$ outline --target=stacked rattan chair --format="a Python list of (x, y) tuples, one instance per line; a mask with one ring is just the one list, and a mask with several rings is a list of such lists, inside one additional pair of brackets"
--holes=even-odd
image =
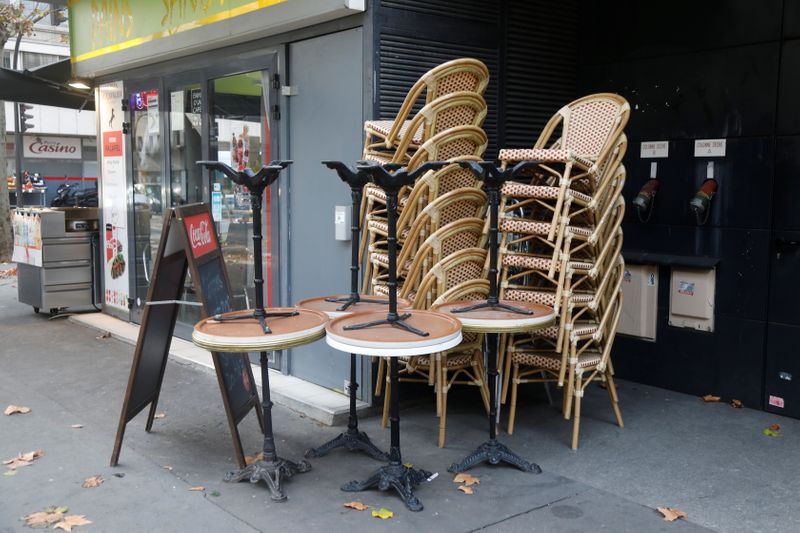
[[(412, 169), (427, 161), (450, 161), (449, 165), (426, 174), (400, 194), (397, 227), (399, 252), (397, 264), (399, 295), (413, 302), (414, 308), (427, 309), (438, 298), (459, 283), (482, 278), (486, 253), (483, 220), (486, 209), (486, 196), (472, 173), (453, 162), (460, 160), (482, 160), (488, 141), (481, 126), (488, 110), (483, 97), (489, 78), (488, 68), (476, 59), (457, 59), (434, 68), (421, 78), (410, 90), (395, 120), (365, 122), (365, 142), (363, 158), (381, 163), (399, 163)], [(479, 335), (467, 335), (463, 343), (448, 353), (401, 359), (401, 381), (419, 381), (434, 386), (437, 397), (437, 412), (440, 416), (439, 446), (444, 446), (447, 390), (454, 384), (474, 385), (479, 389), (484, 405), (488, 410), (488, 392), (484, 378)], [(362, 241), (365, 264), (363, 293), (382, 294), (387, 293), (388, 257), (386, 250), (387, 223), (384, 191), (367, 186), (362, 209), (364, 235)], [(377, 395), (382, 393), (383, 363), (379, 361)], [(410, 119), (415, 103), (422, 99), (424, 93), (425, 100), (422, 108)]]
[(627, 145), (623, 130), (629, 115), (628, 103), (617, 95), (604, 93), (584, 97), (562, 108), (547, 125), (533, 149), (500, 150), (500, 160), (505, 166), (521, 161), (540, 161), (524, 181), (506, 183), (501, 192), (500, 220), (501, 298), (537, 302), (552, 306), (557, 312), (557, 324), (535, 334), (509, 336), (503, 339), (504, 374), (503, 399), (511, 391), (508, 431), (513, 432), (516, 415), (518, 385), (525, 383), (555, 382), (564, 389), (563, 415), (573, 420), (572, 448), (577, 448), (580, 424), (581, 399), (588, 383), (598, 379), (605, 382), (618, 424), (622, 426), (610, 357), (621, 307), (620, 287), (624, 265), (621, 258), (622, 234), (620, 226), (625, 210), (621, 193), (626, 171), (621, 164)]

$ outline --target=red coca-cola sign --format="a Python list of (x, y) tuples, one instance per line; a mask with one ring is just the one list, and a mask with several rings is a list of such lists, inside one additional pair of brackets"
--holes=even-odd
[(218, 247), (215, 234), (215, 229), (209, 213), (205, 212), (185, 217), (184, 222), (187, 232), (193, 256), (198, 258), (217, 249)]

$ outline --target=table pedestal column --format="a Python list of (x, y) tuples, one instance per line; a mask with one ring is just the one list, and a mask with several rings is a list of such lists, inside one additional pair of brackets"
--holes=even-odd
[(356, 379), (356, 354), (350, 354), (350, 380), (349, 385), (350, 403), (348, 425), (347, 430), (336, 437), (318, 447), (306, 450), (305, 457), (310, 458), (320, 457), (339, 447), (343, 447), (350, 451), (362, 451), (374, 459), (385, 461), (389, 459), (388, 455), (373, 444), (365, 432), (359, 431), (356, 404), (356, 394), (358, 387)]
[(390, 413), (391, 433), (390, 460), (389, 464), (378, 469), (374, 474), (364, 481), (352, 481), (342, 486), (342, 491), (353, 492), (363, 491), (375, 487), (382, 491), (394, 489), (403, 501), (407, 508), (412, 511), (421, 511), (424, 507), (412, 490), (419, 484), (433, 476), (430, 472), (402, 463), (399, 438), (399, 397), (398, 362), (394, 356), (390, 361)]
[(265, 429), (264, 433), (263, 460), (258, 460), (242, 469), (229, 472), (223, 479), (227, 482), (238, 482), (248, 478), (251, 483), (257, 483), (263, 480), (270, 490), (272, 501), (283, 501), (287, 499), (282, 489), (282, 479), (292, 477), (294, 474), (308, 472), (312, 467), (306, 460), (296, 463), (281, 458), (277, 456), (272, 427), (272, 404), (270, 396), (268, 360), (267, 352), (261, 352), (260, 357), (263, 396), (262, 407)]
[(487, 355), (487, 372), (489, 392), (491, 400), (489, 419), (489, 440), (480, 445), (477, 449), (458, 463), (453, 463), (447, 470), (453, 473), (462, 472), (484, 462), (496, 465), (502, 462), (509, 464), (527, 472), (540, 473), (542, 469), (537, 465), (529, 462), (518, 455), (497, 440), (497, 432), (496, 427), (498, 408), (497, 383), (498, 376), (497, 363), (498, 333), (486, 333), (485, 338), (485, 348)]

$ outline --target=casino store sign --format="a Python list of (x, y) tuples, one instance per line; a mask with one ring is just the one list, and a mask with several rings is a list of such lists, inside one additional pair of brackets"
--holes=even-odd
[(81, 138), (35, 136), (24, 136), (23, 141), (24, 158), (45, 159), (82, 159), (81, 142)]

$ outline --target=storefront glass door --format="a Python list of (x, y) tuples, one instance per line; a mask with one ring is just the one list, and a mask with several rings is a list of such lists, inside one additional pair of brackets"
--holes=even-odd
[[(193, 84), (179, 84), (175, 87), (168, 86), (169, 102), (168, 126), (169, 136), (169, 203), (171, 207), (204, 201), (202, 169), (195, 162), (204, 159), (202, 152), (203, 145), (202, 138), (203, 101), (202, 84), (198, 82)], [(191, 329), (201, 318), (200, 306), (182, 305), (179, 309), (177, 330), (179, 335), (188, 336)], [(189, 302), (198, 302), (190, 275), (187, 275), (181, 300)]]
[(134, 281), (132, 318), (135, 322), (139, 322), (146, 297), (155, 254), (157, 250), (162, 228), (166, 193), (163, 182), (163, 159), (160, 111), (161, 104), (159, 91), (155, 86), (129, 92), (131, 159), (132, 167), (134, 227), (133, 236), (132, 257)]
[[(212, 128), (211, 151), (212, 157), (240, 170), (250, 168), (256, 171), (261, 168), (263, 162), (269, 160), (269, 145), (264, 136), (262, 78), (262, 72), (253, 72), (212, 80)], [(252, 241), (253, 221), (251, 215), (249, 194), (246, 187), (237, 185), (219, 173), (215, 173), (212, 179), (212, 202), (216, 207), (215, 217), (234, 297), (234, 307), (239, 309), (252, 307), (254, 300)], [(265, 239), (266, 251), (269, 255), (269, 240)], [(265, 213), (268, 218), (269, 210), (265, 204)]]
[[(256, 171), (270, 161), (270, 130), (268, 114), (269, 75), (267, 71), (255, 71), (236, 75), (217, 78), (210, 81), (211, 122), (210, 157), (240, 170), (248, 168)], [(273, 214), (270, 190), (266, 192), (262, 209), (264, 218), (260, 221), (252, 221), (249, 193), (246, 187), (236, 184), (218, 172), (212, 174), (210, 193), (213, 214), (217, 227), (233, 294), (233, 305), (235, 309), (253, 308), (255, 300), (253, 273), (253, 223), (261, 224), (264, 237), (265, 301), (267, 306), (272, 305), (272, 245), (271, 232)], [(270, 366), (278, 366), (280, 362), (272, 358)]]

